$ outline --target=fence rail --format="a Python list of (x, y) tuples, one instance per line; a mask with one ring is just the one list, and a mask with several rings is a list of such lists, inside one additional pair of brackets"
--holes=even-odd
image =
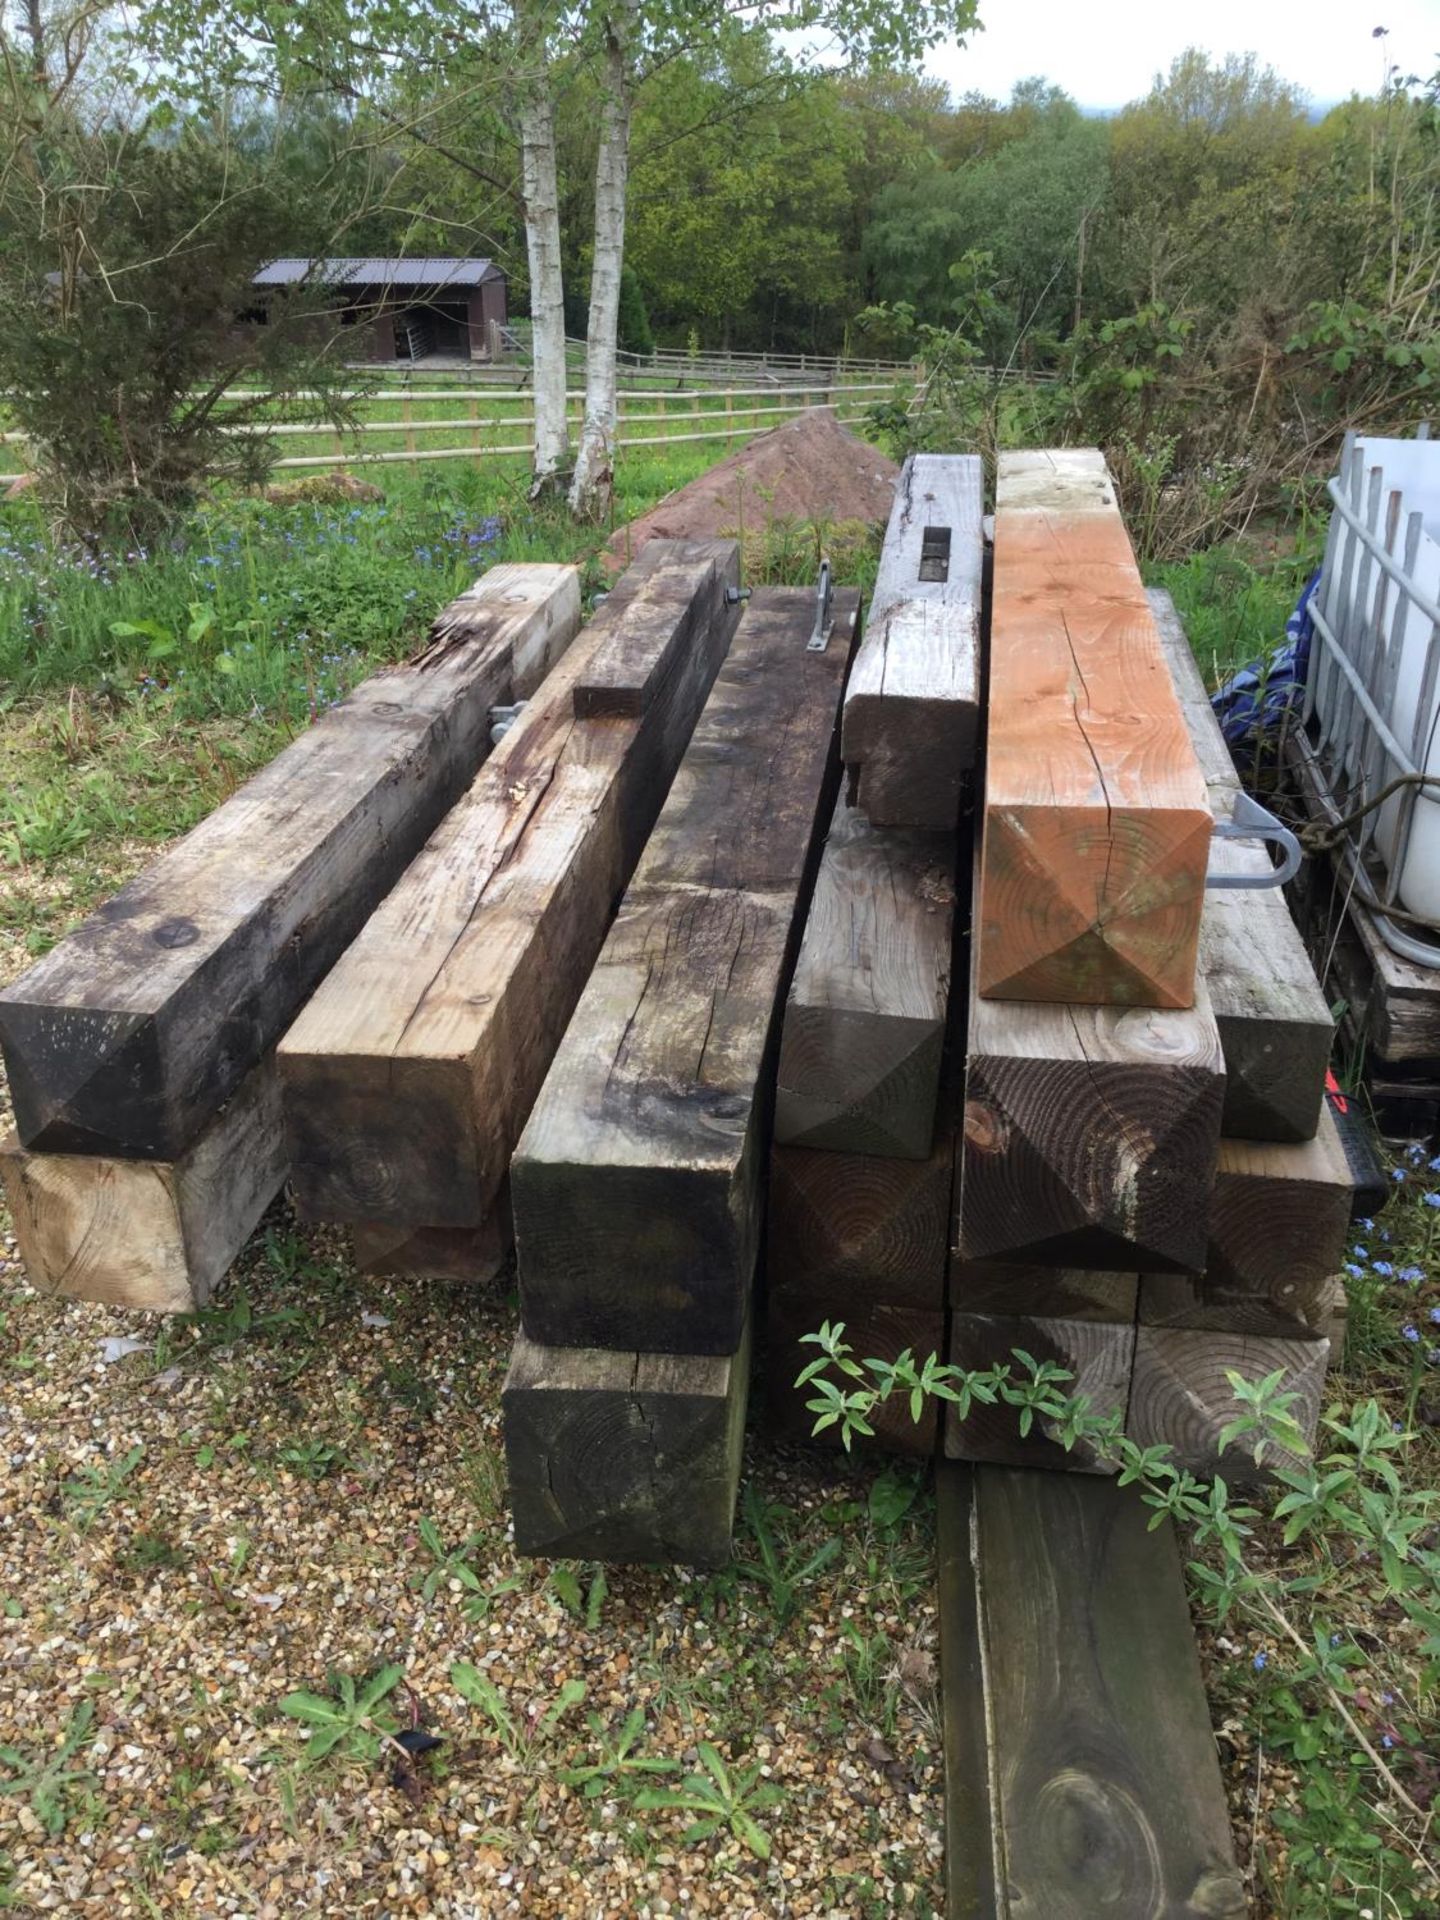
[[(532, 451), (533, 407), (520, 412), (490, 413), (492, 400), (508, 406), (533, 400), (529, 393), (468, 395), (469, 413), (429, 417), (414, 415), (414, 404), (456, 403), (458, 395), (451, 391), (405, 390), (392, 395), (357, 391), (355, 399), (402, 409), (400, 418), (361, 418), (340, 433), (329, 421), (277, 419), (259, 423), (278, 442), (328, 436), (335, 445), (325, 452), (284, 454), (274, 462), (275, 469), (332, 469), (365, 464), (399, 464), (458, 458), (527, 457)], [(782, 388), (746, 387), (690, 392), (678, 406), (671, 395), (644, 388), (620, 394), (616, 450), (748, 439), (818, 406), (830, 406), (846, 424), (862, 419), (867, 406), (897, 389), (894, 381), (857, 382), (838, 387), (821, 379)], [(386, 434), (405, 440), (404, 448), (372, 449), (362, 444), (367, 437)], [(436, 433), (467, 435), (464, 446), (433, 446), (420, 443)], [(567, 416), (574, 422), (581, 416), (582, 389), (567, 394)], [(0, 435), (0, 443), (23, 447), (29, 437), (13, 429)], [(15, 484), (24, 473), (0, 474), (0, 485)], [(625, 428), (672, 428), (656, 433), (626, 433)], [(487, 436), (497, 432), (506, 437), (498, 445)]]

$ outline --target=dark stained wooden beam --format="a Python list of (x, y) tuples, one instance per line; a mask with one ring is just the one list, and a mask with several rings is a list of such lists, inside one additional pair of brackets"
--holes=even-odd
[(953, 1138), (948, 1134), (923, 1162), (777, 1146), (772, 1152), (767, 1235), (767, 1269), (770, 1286), (831, 1300), (834, 1315), (845, 1316), (867, 1303), (878, 1302), (942, 1311), (951, 1213)]
[[(297, 1204), (305, 1217), (375, 1225), (474, 1228), (484, 1223), (507, 1175), (509, 1159), (740, 618), (726, 594), (738, 581), (738, 550), (732, 541), (689, 545), (651, 542), (634, 580), (628, 574), (524, 712), (291, 1028), (278, 1050)], [(650, 706), (633, 717), (577, 718), (574, 695), (593, 658), (635, 619), (649, 632), (663, 599), (675, 662)]]
[(1037, 1314), (1064, 1319), (1134, 1322), (1140, 1281), (1136, 1275), (995, 1263), (969, 1263), (953, 1258), (949, 1276), (949, 1301), (954, 1311), (1011, 1317)]
[(955, 834), (878, 828), (841, 796), (828, 834), (784, 1016), (777, 1080), (774, 1137), (780, 1145), (919, 1159), (930, 1153), (933, 1140), (950, 980), (954, 911)]
[(760, 1240), (763, 1179), (779, 1009), (836, 784), (835, 722), (858, 613), (856, 595), (837, 595), (833, 636), (824, 651), (808, 650), (814, 598), (802, 589), (756, 590), (603, 950), (599, 956), (515, 1154), (512, 1175), (523, 1323), (532, 1340), (693, 1355), (735, 1352), (746, 1317)]
[(659, 1562), (711, 1567), (727, 1563), (743, 1441), (750, 1359), (748, 1334), (734, 1355), (704, 1357), (540, 1346), (519, 1333), (502, 1393), (508, 1473), (517, 1551), (525, 1555), (594, 1558), (610, 1562)]
[(1235, 1860), (1224, 1791), (1173, 1531), (1168, 1522), (1156, 1529), (1136, 1490), (1093, 1476), (947, 1464), (940, 1469), (941, 1662), (946, 1730), (949, 1913), (981, 1920), (1142, 1920), (1243, 1920), (1250, 1906)]
[[(1026, 1316), (957, 1312), (951, 1316), (950, 1361), (970, 1372), (1006, 1365), (1016, 1377), (1024, 1377), (1024, 1364), (1015, 1357), (1018, 1351), (1064, 1368), (1071, 1377), (1063, 1392), (1086, 1397), (1095, 1416), (1126, 1413), (1136, 1336), (1134, 1321), (1065, 1318), (1039, 1313)], [(948, 1458), (1081, 1472), (1114, 1473), (1114, 1465), (1098, 1456), (1092, 1444), (1081, 1441), (1068, 1451), (1040, 1418), (1022, 1435), (1017, 1408), (998, 1399), (992, 1406), (976, 1400), (962, 1422), (953, 1407), (946, 1408), (944, 1442)]]
[(1329, 1321), (1334, 1278), (1341, 1268), (1350, 1231), (1352, 1177), (1334, 1120), (1327, 1107), (1315, 1139), (1297, 1145), (1222, 1139), (1212, 1197), (1204, 1276), (1146, 1275), (1141, 1288), (1140, 1319), (1147, 1325), (1297, 1338), (1324, 1337)]
[(978, 456), (915, 454), (905, 461), (886, 535), (863, 640), (845, 696), (842, 754), (854, 778), (857, 804), (876, 826), (955, 830), (963, 780), (975, 763), (979, 730), (982, 543), (982, 466)]
[[(803, 1369), (818, 1357), (819, 1349), (802, 1342), (826, 1323), (843, 1322), (846, 1341), (858, 1358), (893, 1362), (908, 1348), (921, 1364), (931, 1355), (945, 1356), (945, 1317), (942, 1310), (864, 1299), (837, 1300), (829, 1294), (799, 1292), (771, 1283), (766, 1316), (765, 1382), (769, 1415), (780, 1432), (832, 1448), (840, 1444), (835, 1428), (814, 1435), (815, 1416), (805, 1405), (815, 1394), (814, 1387), (797, 1388), (794, 1383)], [(876, 1408), (871, 1418), (875, 1439), (854, 1436), (855, 1451), (880, 1451), (931, 1459), (936, 1452), (939, 1430), (938, 1401), (927, 1397), (918, 1423), (912, 1415), (908, 1395), (897, 1394)]]
[(176, 1162), (260, 1060), (490, 752), (490, 707), (530, 693), (573, 638), (580, 619), (578, 572), (567, 566), (499, 566), (438, 619), (431, 644), (413, 662), (371, 677), (0, 995), (0, 1031), (20, 1136), (30, 1149)]
[[(1231, 1483), (1256, 1477), (1249, 1444), (1237, 1441), (1222, 1456), (1218, 1439), (1224, 1427), (1242, 1410), (1227, 1375), (1233, 1371), (1252, 1383), (1278, 1370), (1284, 1374), (1284, 1388), (1300, 1396), (1290, 1411), (1309, 1440), (1315, 1433), (1329, 1355), (1329, 1341), (1324, 1338), (1288, 1339), (1223, 1330), (1190, 1330), (1141, 1324), (1137, 1332), (1127, 1431), (1140, 1446), (1168, 1445), (1179, 1465), (1205, 1478), (1220, 1473)], [(1287, 1460), (1271, 1448), (1262, 1467)]]

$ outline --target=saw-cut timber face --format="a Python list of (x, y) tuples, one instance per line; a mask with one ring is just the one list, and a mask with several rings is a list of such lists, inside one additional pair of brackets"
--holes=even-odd
[[(296, 1202), (305, 1217), (358, 1224), (470, 1229), (483, 1224), (506, 1177), (509, 1159), (739, 619), (725, 593), (739, 581), (735, 543), (651, 543), (638, 569), (615, 588), (589, 629), (522, 712), (489, 761), (337, 964), (283, 1040), (279, 1053)], [(632, 717), (577, 718), (574, 693), (594, 658), (626, 624), (641, 592), (647, 633), (659, 600), (667, 606), (673, 661), (649, 706)]]
[(502, 1395), (516, 1549), (520, 1554), (717, 1567), (727, 1563), (743, 1441), (750, 1357), (748, 1330), (735, 1355), (702, 1357), (541, 1346), (519, 1333)]
[[(1075, 452), (1001, 458), (996, 517), (982, 886), (977, 924), (979, 991), (997, 999), (1184, 1009), (1193, 1004), (1196, 954), (1212, 823), (1208, 800), (1131, 547), (1099, 453)], [(1052, 462), (1048, 481), (1035, 463)]]
[(836, 595), (832, 639), (821, 653), (807, 649), (815, 603), (803, 589), (769, 588), (755, 592), (529, 1120), (511, 1168), (523, 1318), (527, 1334), (542, 1342), (693, 1355), (733, 1353), (745, 1321), (759, 1247), (763, 1178), (778, 1012), (838, 775), (834, 736), (837, 707), (858, 618), (857, 595)]
[[(1225, 1060), (1227, 1080), (1222, 1126), (1228, 1137), (1296, 1142), (1312, 1139), (1317, 1128), (1334, 1034), (1334, 1021), (1283, 893), (1277, 890), (1210, 890), (1205, 894), (1197, 962), (1207, 982)], [(1242, 787), (1170, 595), (1155, 588), (1148, 596), (1217, 823), (1229, 819)], [(1215, 839), (1209, 864), (1218, 873), (1260, 877), (1272, 867), (1268, 852), (1255, 844)]]
[(876, 827), (841, 795), (830, 826), (784, 1015), (777, 1080), (774, 1137), (779, 1145), (919, 1159), (929, 1154), (933, 1140), (949, 990), (955, 897), (955, 835)]
[(939, 1312), (943, 1309), (953, 1170), (953, 1142), (948, 1134), (925, 1162), (782, 1147), (772, 1149), (767, 1236), (767, 1272), (771, 1289), (800, 1292), (831, 1302), (830, 1317), (849, 1318), (860, 1306), (883, 1302)]
[(1194, 1008), (1166, 1012), (973, 1001), (961, 1157), (959, 1247), (964, 1261), (1087, 1267), (1102, 1271), (1200, 1271), (1205, 1261), (1209, 1193), (1218, 1146), (1224, 1075), (1218, 1039), (1202, 982)]
[(354, 1263), (360, 1272), (398, 1278), (456, 1281), (479, 1287), (488, 1285), (504, 1274), (514, 1246), (506, 1208), (499, 1202), (482, 1224), (472, 1228), (438, 1228), (356, 1224), (350, 1229)]
[(0, 995), (0, 1027), (20, 1136), (33, 1149), (176, 1162), (263, 1055), (489, 753), (490, 707), (529, 692), (578, 630), (579, 573), (567, 566), (499, 566), (439, 618), (430, 646), (410, 664), (376, 674), (295, 741)]
[(982, 465), (977, 455), (910, 455), (902, 471), (876, 577), (864, 636), (845, 695), (842, 754), (855, 779), (857, 805), (876, 826), (955, 830), (964, 778), (975, 765), (979, 721), (982, 542)]
[[(1064, 1391), (1089, 1398), (1091, 1413), (1100, 1416), (1126, 1411), (1136, 1336), (1133, 1322), (957, 1312), (951, 1316), (950, 1363), (971, 1371), (1006, 1365), (1016, 1376), (1024, 1376), (1023, 1364), (1015, 1357), (1017, 1350), (1062, 1367), (1072, 1376)], [(1100, 1473), (1114, 1473), (1115, 1465), (1100, 1458), (1084, 1440), (1067, 1450), (1039, 1417), (1026, 1435), (1020, 1432), (1018, 1409), (999, 1399), (992, 1406), (976, 1400), (962, 1421), (952, 1406), (945, 1407), (944, 1444), (947, 1458)]]
[(1208, 1243), (1203, 1277), (1147, 1276), (1142, 1287), (1140, 1320), (1150, 1325), (1298, 1338), (1323, 1338), (1329, 1320), (1334, 1276), (1340, 1269), (1350, 1231), (1351, 1174), (1334, 1118), (1326, 1106), (1315, 1139), (1301, 1145), (1222, 1140), (1211, 1199)]
[(1009, 1317), (1035, 1315), (1066, 1319), (1132, 1323), (1136, 1317), (1139, 1277), (1132, 1275), (1032, 1266), (967, 1262), (957, 1258), (951, 1261), (949, 1281), (951, 1307), (956, 1311)]
[[(802, 1370), (819, 1356), (819, 1348), (804, 1341), (828, 1322), (843, 1321), (846, 1341), (856, 1356), (894, 1362), (907, 1348), (921, 1367), (929, 1356), (945, 1357), (944, 1312), (881, 1301), (835, 1300), (826, 1292), (805, 1294), (771, 1280), (766, 1319), (765, 1389), (771, 1416), (779, 1431), (829, 1447), (841, 1444), (835, 1427), (814, 1435), (815, 1416), (805, 1404), (816, 1396), (814, 1387), (797, 1388), (794, 1383)], [(908, 1393), (895, 1393), (869, 1416), (874, 1439), (857, 1434), (851, 1443), (856, 1451), (880, 1451), (927, 1459), (937, 1452), (939, 1401), (927, 1395), (918, 1421), (913, 1417)]]
[(1241, 1410), (1227, 1375), (1233, 1371), (1252, 1384), (1279, 1370), (1283, 1375), (1283, 1389), (1299, 1396), (1289, 1411), (1309, 1441), (1314, 1439), (1330, 1349), (1327, 1338), (1287, 1339), (1222, 1330), (1190, 1330), (1141, 1324), (1137, 1329), (1134, 1368), (1126, 1431), (1139, 1446), (1168, 1445), (1177, 1465), (1207, 1479), (1221, 1473), (1230, 1483), (1264, 1476), (1268, 1467), (1300, 1464), (1295, 1457), (1271, 1446), (1257, 1469), (1253, 1456), (1253, 1440), (1239, 1439), (1220, 1452), (1220, 1434)]
[(1244, 1920), (1251, 1905), (1236, 1863), (1226, 1800), (1174, 1534), (1168, 1520), (1159, 1525), (1133, 1489), (1097, 1477), (946, 1464), (938, 1470), (942, 1662), (946, 1727), (949, 1913), (1021, 1920)]
[(278, 1087), (271, 1059), (255, 1068), (186, 1154), (174, 1163), (28, 1152), (12, 1137), (0, 1146), (0, 1168), (29, 1282), (41, 1293), (167, 1313), (189, 1313), (205, 1305), (284, 1182), (286, 1174)]

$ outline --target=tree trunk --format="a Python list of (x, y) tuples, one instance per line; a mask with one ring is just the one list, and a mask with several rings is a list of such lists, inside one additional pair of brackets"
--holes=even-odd
[(577, 517), (599, 522), (608, 518), (612, 506), (617, 413), (617, 343), (621, 274), (623, 266), (632, 87), (627, 40), (631, 0), (626, 0), (606, 22), (606, 96), (602, 114), (595, 187), (595, 232), (587, 334), (585, 415), (582, 438), (570, 492), (570, 508)]
[(542, 71), (529, 83), (520, 113), (523, 200), (531, 292), (534, 406), (533, 498), (564, 485), (569, 463), (569, 440), (566, 407), (567, 375), (561, 245), (553, 94), (549, 74)]

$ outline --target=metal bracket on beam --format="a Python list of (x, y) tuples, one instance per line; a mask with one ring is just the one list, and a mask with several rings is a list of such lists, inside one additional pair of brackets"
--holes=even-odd
[(1298, 872), (1301, 861), (1301, 848), (1293, 832), (1251, 796), (1242, 792), (1235, 798), (1230, 821), (1215, 824), (1213, 837), (1229, 840), (1262, 840), (1278, 848), (1283, 856), (1281, 864), (1266, 874), (1207, 873), (1206, 888), (1217, 890), (1267, 890), (1282, 886)]
[(817, 652), (825, 650), (832, 630), (833, 622), (832, 610), (833, 592), (832, 570), (828, 558), (822, 558), (816, 592), (816, 609), (814, 625), (807, 646), (807, 651)]

